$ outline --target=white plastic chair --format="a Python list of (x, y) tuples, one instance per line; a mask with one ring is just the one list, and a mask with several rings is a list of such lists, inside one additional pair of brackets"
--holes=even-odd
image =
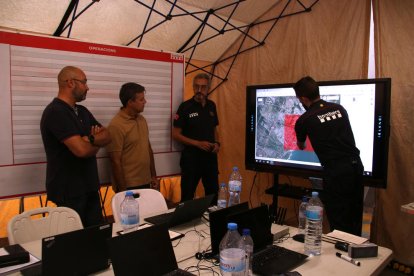
[[(135, 189), (131, 191), (133, 191), (134, 195), (139, 193), (139, 197), (135, 199), (139, 202), (139, 210), (140, 220), (141, 220), (151, 215), (164, 212), (168, 210), (168, 208), (164, 197), (159, 191), (152, 189)], [(119, 213), (120, 209), (120, 205), (125, 197), (125, 191), (114, 194), (112, 199), (111, 204), (114, 220), (118, 224), (120, 221), (120, 217)]]
[[(43, 207), (40, 208), (29, 210), (15, 216), (9, 221), (7, 227), (9, 244), (23, 243), (54, 235), (72, 231), (82, 229), (83, 227), (80, 217), (77, 212), (72, 209), (65, 207)], [(40, 217), (32, 217), (36, 215)]]

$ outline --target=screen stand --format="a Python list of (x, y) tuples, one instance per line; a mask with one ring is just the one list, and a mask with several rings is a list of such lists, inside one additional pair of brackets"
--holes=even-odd
[(269, 208), (269, 213), (272, 223), (280, 224), (280, 225), (284, 224), (285, 216), (286, 216), (287, 208), (281, 208), (278, 207), (278, 203), (279, 179), (279, 175), (278, 173), (274, 173), (274, 179), (273, 186), (271, 189), (272, 199), (272, 203)]

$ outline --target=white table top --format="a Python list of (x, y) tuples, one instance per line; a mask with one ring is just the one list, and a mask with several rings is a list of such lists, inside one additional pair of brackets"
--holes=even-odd
[[(378, 256), (371, 258), (359, 258), (361, 266), (356, 266), (338, 257), (334, 254), (339, 251), (334, 248), (334, 244), (323, 242), (322, 247), (322, 253), (320, 256), (310, 257), (300, 266), (293, 270), (305, 276), (319, 275), (378, 275), (392, 259), (392, 250), (382, 247), (378, 247)], [(173, 228), (172, 230), (185, 234), (181, 240), (176, 240), (172, 241), (173, 246), (179, 268), (185, 269), (191, 267), (188, 271), (198, 274), (194, 266), (202, 266), (207, 270), (201, 270), (199, 275), (214, 275), (210, 268), (214, 269), (214, 271), (219, 272), (219, 267), (206, 260), (200, 261), (195, 258), (195, 253), (210, 250), (210, 239), (208, 222), (204, 220), (198, 220), (179, 226)], [(278, 245), (299, 252), (303, 253), (304, 249), (303, 244), (292, 239), (288, 238)], [(41, 259), (41, 248), (40, 241), (36, 241), (22, 244), (22, 246), (35, 256)], [(109, 269), (96, 275), (114, 275), (112, 268), (111, 266)], [(296, 234), (296, 228), (289, 227), (290, 233), (290, 237)], [(113, 229), (114, 233), (119, 230), (119, 226), (114, 225)]]

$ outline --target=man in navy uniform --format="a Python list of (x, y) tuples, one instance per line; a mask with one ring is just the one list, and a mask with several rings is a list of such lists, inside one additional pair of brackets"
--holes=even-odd
[(201, 178), (206, 195), (210, 194), (214, 194), (216, 199), (211, 202), (216, 202), (218, 189), (218, 167), (217, 154), (220, 148), (220, 144), (217, 137), (217, 126), (219, 125), (215, 103), (208, 99), (208, 93), (210, 86), (210, 78), (208, 74), (200, 73), (194, 77), (193, 84), (194, 96), (180, 105), (174, 119), (172, 135), (174, 139), (184, 145), (180, 160), (181, 172), (181, 201), (193, 199), (196, 188), (199, 181)]
[(297, 121), (295, 127), (298, 147), (303, 150), (306, 146), (305, 142), (307, 135), (323, 167), (324, 175), (324, 179), (323, 190), (321, 194), (321, 199), (324, 204), (331, 230), (339, 230), (361, 236), (363, 205), (363, 166), (359, 155), (359, 151), (355, 144), (354, 137), (346, 110), (340, 104), (330, 103), (320, 99), (319, 88), (318, 84), (309, 76), (301, 79), (295, 84), (294, 89), (297, 97), (304, 107), (306, 111)]

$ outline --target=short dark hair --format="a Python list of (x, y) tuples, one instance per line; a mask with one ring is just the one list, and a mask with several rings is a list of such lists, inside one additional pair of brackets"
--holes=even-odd
[(129, 100), (134, 100), (137, 93), (141, 93), (145, 92), (145, 88), (137, 83), (130, 82), (122, 85), (119, 93), (119, 97), (121, 102), (124, 108), (127, 105)]
[(294, 88), (297, 97), (305, 97), (309, 99), (310, 100), (314, 100), (318, 98), (320, 96), (319, 91), (319, 87), (317, 83), (314, 79), (309, 76), (306, 76), (301, 79), (295, 83)]
[(206, 73), (200, 73), (196, 75), (193, 79), (193, 86), (195, 82), (198, 79), (206, 79), (208, 82), (208, 88), (210, 88), (211, 80), (210, 75)]

